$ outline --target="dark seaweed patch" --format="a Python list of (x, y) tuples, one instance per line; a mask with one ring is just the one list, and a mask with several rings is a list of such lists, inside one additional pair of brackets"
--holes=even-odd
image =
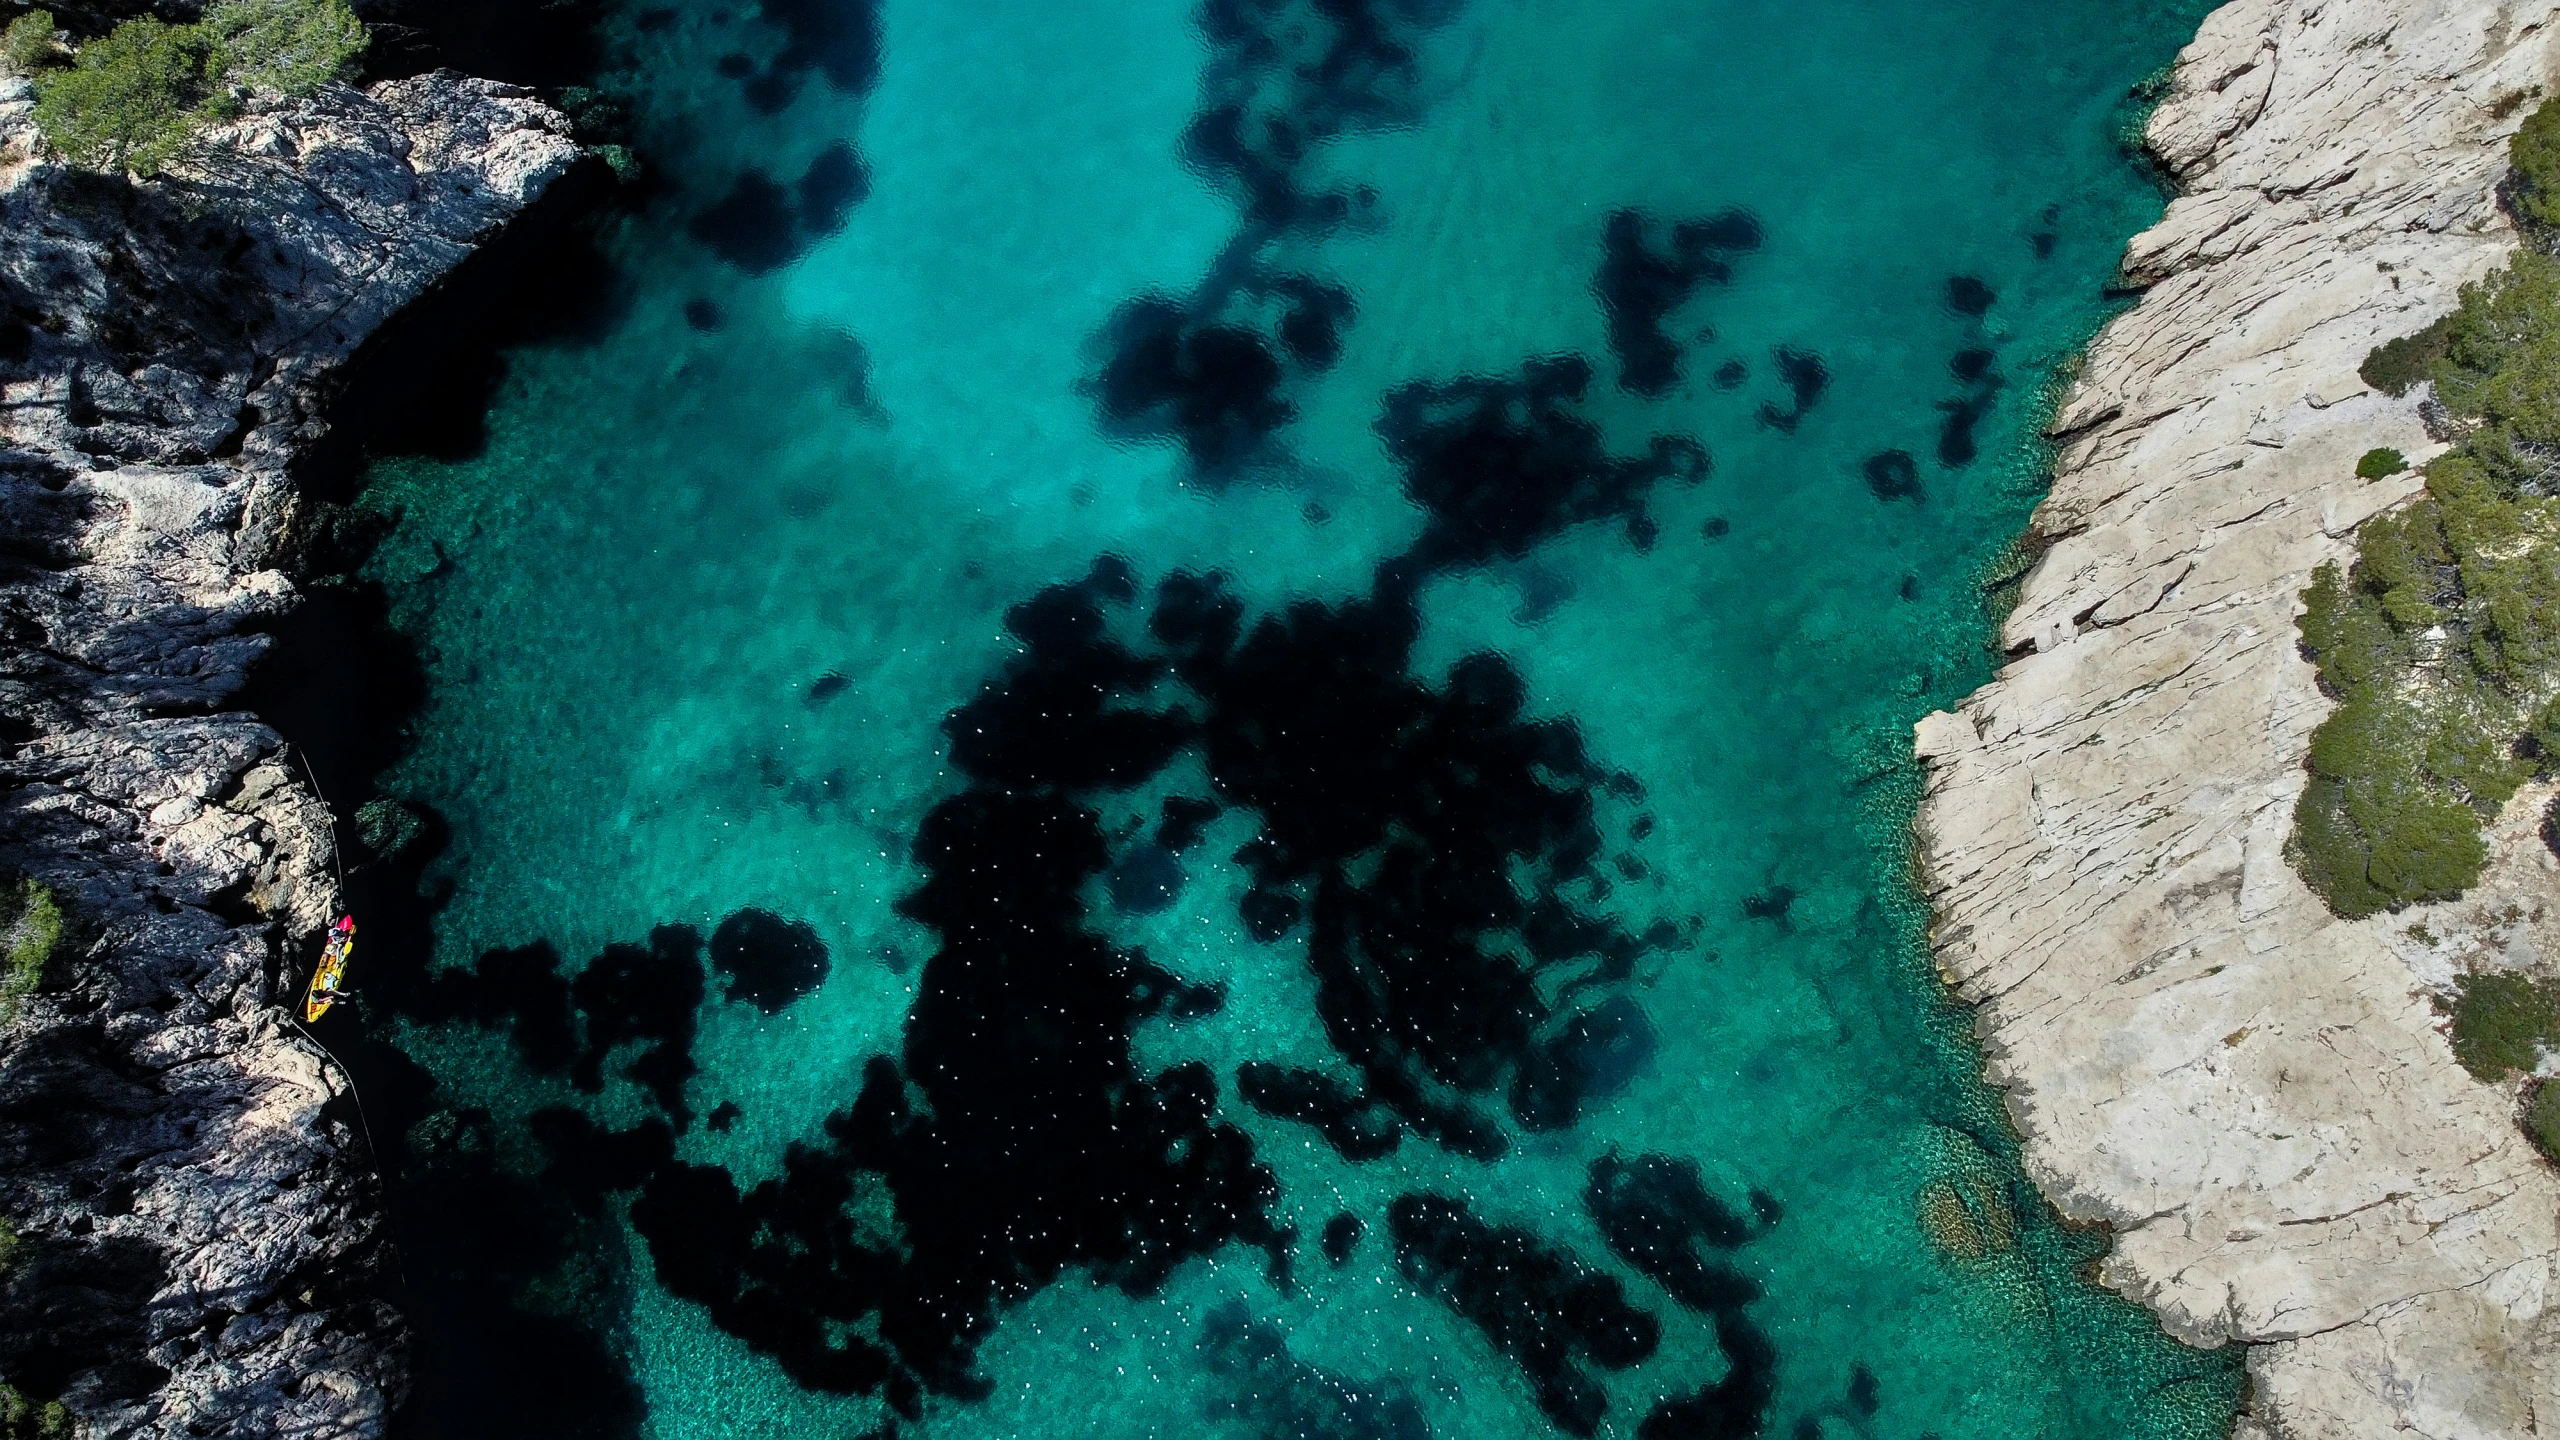
[(617, 1046), (641, 1042), (645, 1046), (626, 1068), (626, 1073), (644, 1085), (680, 1127), (691, 1118), (683, 1097), (684, 1086), (697, 1069), (691, 1054), (698, 1010), (705, 995), (701, 937), (689, 926), (665, 925), (653, 928), (646, 946), (612, 943), (569, 985), (570, 996), (585, 1021), (585, 1043), (570, 1069), (574, 1085), (590, 1093), (601, 1089), (601, 1063)]
[(868, 194), (868, 171), (850, 145), (840, 140), (831, 143), (812, 160), (798, 181), (789, 189), (754, 167), (737, 178), (721, 200), (693, 216), (688, 231), (725, 261), (750, 273), (764, 273), (795, 262), (821, 239), (841, 228), (852, 208)]
[(1355, 1251), (1365, 1227), (1359, 1218), (1347, 1212), (1335, 1214), (1328, 1220), (1322, 1230), (1319, 1243), (1322, 1252), (1331, 1263), (1338, 1267), (1347, 1264)]
[(493, 949), (480, 954), (472, 970), (448, 970), (429, 976), (399, 1008), (413, 1017), (431, 1023), (467, 1019), (483, 1027), (507, 1024), (520, 1057), (536, 1071), (555, 1072), (567, 1069), (577, 1055), (569, 980), (560, 973), (560, 956), (547, 940), (522, 947)]
[(1339, 357), (1342, 331), (1354, 319), (1355, 305), (1348, 289), (1289, 275), (1272, 281), (1275, 292), (1287, 301), (1277, 328), (1278, 337), (1289, 356), (1312, 370), (1328, 368)]
[[(600, 1214), (602, 1198), (609, 1192), (634, 1188), (674, 1160), (674, 1131), (664, 1120), (649, 1119), (627, 1131), (607, 1131), (597, 1126), (582, 1112), (566, 1107), (547, 1107), (529, 1116), (529, 1128), (549, 1157), (542, 1179), (550, 1191), (568, 1196), (589, 1216)], [(725, 1102), (723, 1106), (734, 1119), (738, 1108)]]
[(1237, 1086), (1238, 1097), (1263, 1115), (1305, 1123), (1318, 1129), (1336, 1152), (1354, 1163), (1378, 1159), (1397, 1151), (1403, 1130), (1393, 1114), (1353, 1088), (1317, 1070), (1251, 1061), (1238, 1069)]
[(1744, 897), (1742, 908), (1745, 918), (1771, 920), (1784, 924), (1799, 893), (1792, 887), (1782, 884), (1771, 884), (1766, 890)]
[(878, 76), (880, 38), (877, 0), (759, 0), (759, 20), (784, 32), (784, 45), (760, 71), (750, 59), (743, 68), (732, 64), (745, 56), (724, 57), (720, 73), (741, 80), (749, 105), (766, 114), (780, 113), (797, 96), (809, 73), (818, 73), (837, 92), (851, 96), (867, 92)]
[(1431, 515), (1431, 526), (1409, 557), (1425, 570), (1470, 565), (1498, 557), (1516, 558), (1564, 529), (1587, 520), (1638, 515), (1651, 485), (1664, 478), (1703, 479), (1710, 466), (1705, 450), (1687, 437), (1656, 437), (1647, 456), (1631, 459), (1608, 455), (1598, 427), (1578, 412), (1591, 378), (1591, 366), (1577, 356), (1529, 361), (1515, 378), (1468, 377), (1440, 384), (1410, 383), (1389, 393), (1378, 429), (1405, 476), (1405, 493)]
[[(494, 1127), (486, 1110), (434, 1111), (406, 1128), (398, 1189), (403, 1267), (409, 1282), (402, 1302), (421, 1333), (424, 1368), (437, 1383), (422, 1384), (403, 1418), (426, 1434), (542, 1434), (608, 1440), (639, 1436), (646, 1409), (642, 1395), (602, 1335), (568, 1316), (610, 1303), (571, 1282), (554, 1290), (564, 1303), (558, 1314), (521, 1305), (518, 1298), (528, 1283), (553, 1280), (557, 1258), (589, 1249), (595, 1241), (569, 1192), (500, 1170)], [(387, 1087), (368, 1076), (367, 1094), (380, 1102)], [(393, 1117), (378, 1105), (371, 1118), (379, 1126)]]
[(1773, 362), (1790, 396), (1790, 405), (1784, 409), (1771, 402), (1763, 402), (1757, 411), (1760, 424), (1792, 434), (1826, 390), (1830, 379), (1828, 367), (1818, 354), (1793, 347), (1782, 346), (1773, 351)]
[(1749, 369), (1746, 363), (1737, 358), (1720, 363), (1713, 373), (1712, 382), (1718, 390), (1731, 390), (1737, 388), (1748, 379)]
[(1261, 831), (1239, 854), (1265, 895), (1310, 894), (1308, 953), (1328, 1037), (1363, 1074), (1367, 1092), (1428, 1138), (1467, 1155), (1498, 1155), (1508, 1142), (1466, 1097), (1492, 1091), (1527, 1064), (1546, 1066), (1524, 1124), (1570, 1111), (1577, 1085), (1605, 1071), (1554, 1063), (1551, 1049), (1579, 1012), (1540, 997), (1538, 973), (1561, 968), (1588, 984), (1623, 980), (1651, 943), (1564, 901), (1561, 888), (1589, 874), (1601, 847), (1591, 792), (1609, 778), (1587, 758), (1571, 725), (1525, 718), (1521, 681), (1497, 656), (1469, 657), (1435, 690), (1406, 673), (1416, 622), (1407, 601), (1295, 606), (1236, 640), (1231, 612), (1205, 604), (1197, 582), (1168, 582), (1155, 629), (1186, 648), (1175, 668), (1205, 703), (1200, 736), (1219, 793), (1260, 815)]
[(1237, 201), (1244, 220), (1200, 285), (1187, 296), (1147, 295), (1120, 305), (1099, 337), (1102, 360), (1091, 387), (1105, 432), (1128, 439), (1169, 439), (1183, 445), (1193, 478), (1215, 485), (1277, 458), (1270, 438), (1298, 412), (1289, 387), (1335, 363), (1355, 307), (1347, 289), (1279, 266), (1272, 253), (1282, 239), (1333, 228), (1373, 211), (1376, 197), (1362, 187), (1328, 188), (1309, 185), (1305, 165), (1315, 145), (1344, 133), (1404, 123), (1420, 113), (1422, 95), (1415, 47), (1447, 14), (1439, 0), (1205, 0), (1197, 19), (1213, 57), (1202, 78), (1200, 101), (1180, 140), (1183, 159)]
[(1846, 1399), (1853, 1413), (1863, 1418), (1875, 1416), (1881, 1406), (1878, 1383), (1872, 1371), (1863, 1364), (1853, 1364)]
[(1187, 879), (1177, 856), (1162, 845), (1144, 844), (1130, 848), (1114, 865), (1106, 878), (1113, 911), (1125, 915), (1155, 914), (1173, 905)]
[(1969, 347), (1957, 352), (1949, 361), (1949, 374), (1968, 387), (1966, 393), (1937, 404), (1943, 416), (1936, 455), (1942, 467), (1955, 468), (1968, 464), (1979, 455), (1974, 430), (1993, 408), (2004, 381), (1994, 368), (1996, 353), (1984, 347)]
[[(1593, 1163), (1583, 1202), (1612, 1251), (1655, 1282), (1686, 1308), (1709, 1315), (1730, 1368), (1723, 1377), (1691, 1394), (1658, 1402), (1638, 1428), (1639, 1440), (1744, 1440), (1761, 1435), (1775, 1388), (1776, 1349), (1743, 1309), (1761, 1295), (1759, 1285), (1732, 1269), (1722, 1255), (1757, 1237), (1751, 1227), (1707, 1190), (1694, 1164), (1654, 1154), (1627, 1161), (1611, 1154)], [(1774, 1221), (1754, 1191), (1753, 1202), (1765, 1225)]]
[(825, 147), (811, 162), (796, 185), (799, 230), (812, 239), (840, 230), (852, 208), (868, 196), (870, 178), (868, 169), (850, 145), (840, 139)]
[(1956, 468), (1969, 463), (1978, 456), (1979, 448), (1973, 432), (1994, 405), (1994, 395), (1985, 391), (1940, 402), (1937, 407), (1943, 414), (1937, 448), (1937, 460), (1943, 468)]
[(1730, 533), (1731, 528), (1730, 521), (1724, 516), (1710, 516), (1702, 524), (1702, 536), (1709, 541), (1722, 539)]
[(1878, 499), (1888, 501), (1907, 499), (1917, 502), (1925, 498), (1919, 482), (1917, 462), (1907, 451), (1893, 449), (1870, 455), (1862, 464), (1861, 469), (1869, 489)]
[(1243, 1301), (1232, 1301), (1211, 1312), (1204, 1323), (1200, 1349), (1203, 1366), (1218, 1382), (1205, 1407), (1212, 1418), (1240, 1423), (1247, 1434), (1269, 1440), (1429, 1440), (1430, 1433), (1417, 1402), (1401, 1384), (1353, 1379), (1292, 1356), (1280, 1327), (1253, 1318)]
[(711, 937), (709, 952), (712, 966), (727, 978), (726, 999), (747, 1001), (766, 1014), (776, 1014), (801, 997), (815, 991), (825, 980), (831, 968), (827, 948), (811, 926), (751, 907), (724, 918)]
[(1609, 1247), (1686, 1307), (1705, 1312), (1758, 1299), (1758, 1285), (1733, 1271), (1717, 1255), (1756, 1239), (1756, 1228), (1707, 1190), (1693, 1162), (1650, 1154), (1628, 1161), (1611, 1154), (1593, 1163), (1583, 1201)]
[(1950, 311), (1963, 316), (1978, 318), (1986, 314), (1996, 300), (1996, 295), (1989, 285), (1977, 277), (1967, 275), (1952, 277), (1945, 284), (1944, 304)]
[(1619, 362), (1621, 388), (1647, 397), (1664, 393), (1679, 378), (1679, 346), (1665, 331), (1666, 320), (1702, 286), (1729, 283), (1732, 255), (1756, 249), (1763, 239), (1758, 221), (1743, 211), (1728, 211), (1709, 219), (1677, 222), (1660, 235), (1661, 223), (1633, 209), (1622, 209), (1612, 214), (1603, 229), (1601, 262), (1592, 284), (1607, 321), (1610, 345)]
[(1223, 812), (1215, 801), (1173, 795), (1163, 802), (1154, 843), (1167, 850), (1178, 852), (1189, 848), (1201, 839), (1208, 825)]
[(1511, 1096), (1512, 1109), (1527, 1129), (1538, 1130), (1562, 1129), (1578, 1122), (1588, 1106), (1619, 1094), (1652, 1065), (1658, 1039), (1640, 1007), (1628, 996), (1615, 996), (1591, 1010), (1574, 1015), (1553, 1037), (1541, 1043), (1516, 1073)]
[(800, 252), (796, 215), (788, 192), (760, 170), (751, 170), (737, 179), (722, 199), (696, 216), (688, 227), (691, 234), (727, 262), (752, 273), (776, 269), (796, 258)]
[(700, 332), (716, 332), (723, 327), (725, 320), (722, 310), (715, 302), (705, 298), (696, 297), (686, 301), (683, 307), (683, 313), (689, 327)]
[(1494, 1225), (1477, 1218), (1460, 1202), (1438, 1195), (1408, 1193), (1389, 1206), (1389, 1228), (1402, 1274), (1473, 1324), (1529, 1377), (1540, 1409), (1561, 1429), (1577, 1437), (1595, 1434), (1609, 1401), (1582, 1366), (1623, 1369), (1651, 1356), (1659, 1340), (1659, 1323), (1652, 1314), (1627, 1302), (1618, 1281), (1523, 1228)]
[(1276, 349), (1249, 328), (1202, 322), (1192, 309), (1167, 298), (1150, 296), (1127, 303), (1113, 316), (1106, 331), (1110, 357), (1098, 381), (1097, 396), (1107, 430), (1131, 437), (1165, 436), (1180, 439), (1195, 469), (1204, 473), (1227, 470), (1261, 454), (1267, 437), (1295, 416), (1295, 406), (1280, 396), (1284, 375)]
[(1251, 937), (1263, 943), (1273, 943), (1284, 937), (1298, 924), (1303, 912), (1302, 904), (1295, 896), (1262, 890), (1252, 890), (1239, 900), (1239, 915)]

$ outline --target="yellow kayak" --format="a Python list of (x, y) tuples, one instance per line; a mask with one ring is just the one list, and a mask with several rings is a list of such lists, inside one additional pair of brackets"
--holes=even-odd
[(341, 917), (329, 931), (321, 960), (307, 988), (304, 1011), (306, 1023), (316, 1023), (327, 1013), (340, 994), (340, 985), (354, 942), (355, 922), (351, 915)]

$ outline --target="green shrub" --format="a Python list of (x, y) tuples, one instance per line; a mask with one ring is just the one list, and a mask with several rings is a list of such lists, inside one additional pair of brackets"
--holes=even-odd
[[(2307, 590), (2299, 631), (2327, 689), (2343, 703), (2313, 734), (2306, 785), (2288, 850), (2304, 879), (2344, 918), (2457, 895), (2475, 881), (2488, 853), (2480, 828), (2533, 772), (2529, 755), (2560, 763), (2560, 501), (2550, 498), (2549, 456), (2560, 441), (2560, 261), (2524, 250), (2505, 268), (2463, 289), (2460, 307), (2428, 330), (2376, 350), (2363, 369), (2368, 382), (2397, 393), (2429, 380), (2448, 409), (2473, 423), (2454, 447), (2425, 466), (2425, 493), (2404, 510), (2372, 518), (2359, 528), (2353, 565), (2321, 567)], [(2405, 456), (2378, 448), (2361, 459), (2356, 472), (2370, 480), (2406, 468)], [(2560, 152), (2560, 107), (2529, 124), (2530, 144)]]
[(2544, 1081), (2537, 1084), (2524, 1112), (2524, 1127), (2527, 1134), (2547, 1158), (2560, 1162), (2560, 1084)]
[(2432, 378), (2434, 368), (2444, 358), (2450, 320), (2441, 320), (2412, 335), (2393, 340), (2371, 351), (2358, 372), (2366, 384), (2393, 396), (2402, 396), (2421, 382)]
[(2480, 417), (2509, 425), (2524, 439), (2560, 438), (2553, 410), (2560, 397), (2560, 375), (2551, 374), (2553, 360), (2560, 359), (2560, 261), (2528, 249), (2517, 251), (2505, 268), (2461, 289), (2461, 304), (2445, 323), (2444, 354), (2430, 372), (2440, 399), (2456, 414)]
[(5, 928), (5, 954), (0, 954), (0, 1024), (14, 1020), (26, 999), (39, 989), (64, 930), (64, 916), (56, 899), (48, 888), (29, 880), (14, 886), (8, 896), (10, 917)]
[(148, 17), (127, 22), (79, 49), (71, 66), (46, 72), (38, 78), (36, 120), (48, 144), (66, 160), (83, 168), (148, 176), (167, 163), (200, 125), (238, 113), (243, 98), (255, 91), (297, 96), (348, 73), (367, 40), (363, 25), (342, 0), (220, 0), (195, 25), (171, 26)]
[(2511, 197), (2514, 207), (2525, 219), (2546, 226), (2560, 226), (2560, 108), (2547, 104), (2536, 109), (2510, 140), (2510, 161), (2512, 169)]
[(24, 1243), (14, 1224), (4, 1217), (0, 1217), (0, 1278), (16, 1267), (24, 1252)]
[(38, 1405), (31, 1402), (13, 1386), (0, 1383), (0, 1440), (68, 1440), (75, 1428), (66, 1408), (57, 1400)]
[(50, 146), (75, 166), (112, 173), (152, 174), (172, 158), (197, 123), (197, 110), (205, 95), (205, 46), (195, 27), (172, 27), (150, 17), (131, 21), (80, 49), (72, 66), (46, 74), (38, 83), (35, 119)]
[(2370, 481), (2405, 472), (2409, 467), (2405, 456), (2399, 450), (2386, 447), (2377, 447), (2366, 452), (2358, 461), (2355, 472), (2360, 478)]
[(9, 69), (21, 75), (33, 75), (54, 62), (62, 53), (57, 38), (56, 19), (49, 10), (39, 8), (17, 18), (0, 35), (0, 61), (4, 61)]
[(2539, 1061), (2540, 1047), (2560, 1042), (2560, 986), (2513, 971), (2460, 976), (2452, 1007), (2451, 1041), (2456, 1057), (2475, 1078), (2493, 1082), (2514, 1071), (2531, 1071)]
[(342, 0), (223, 0), (207, 10), (199, 27), (207, 41), (214, 73), (227, 101), (235, 91), (257, 91), (291, 95), (304, 95), (326, 82), (345, 78), (367, 45), (365, 26)]

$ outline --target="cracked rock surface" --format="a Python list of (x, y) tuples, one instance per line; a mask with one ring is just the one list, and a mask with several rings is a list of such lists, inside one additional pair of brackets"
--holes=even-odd
[(1993, 684), (1917, 727), (1929, 775), (1920, 828), (1941, 970), (1977, 1011), (1991, 1080), (2005, 1089), (2032, 1175), (2068, 1216), (2116, 1230), (2104, 1277), (2194, 1344), (2249, 1343), (2253, 1394), (2243, 1437), (2524, 1437), (2560, 1424), (2560, 1178), (2519, 1133), (2512, 1092), (2475, 1082), (2455, 1062), (2420, 974), (2375, 925), (2336, 921), (2283, 858), (2310, 733), (2330, 708), (2296, 646), (2299, 597), (2316, 565), (2349, 556), (2351, 527), (2420, 488), (2415, 473), (2368, 484), (2352, 472), (2364, 450), (2392, 445), (2420, 462), (2438, 451), (2409, 400), (2369, 392), (2355, 372), (2370, 348), (2440, 317), (2517, 243), (2495, 200), (2508, 135), (2555, 80), (2551, 0), (2236, 0), (2213, 13), (2184, 52), (2147, 139), (2186, 191), (2124, 260), (2146, 297), (2102, 333), (2053, 427), (2063, 452), (2033, 529), (2048, 544), (2001, 637), (2013, 658)]
[(328, 818), (272, 729), (231, 706), (295, 589), (273, 565), (298, 505), (286, 465), (319, 436), (330, 377), (367, 337), (568, 169), (578, 154), (563, 120), (523, 90), (443, 73), (261, 106), (204, 137), (165, 177), (145, 185), (76, 174), (35, 158), (25, 82), (0, 80), (0, 868), (51, 886), (72, 920), (44, 987), (0, 1033), (0, 1210), (22, 1237), (19, 1258), (0, 1275), (0, 1377), (37, 1401), (59, 1396), (90, 1435), (380, 1435), (406, 1389), (405, 1333), (381, 1283), (389, 1261), (377, 1185), (341, 1070), (288, 1024), (286, 1010), (337, 902)]

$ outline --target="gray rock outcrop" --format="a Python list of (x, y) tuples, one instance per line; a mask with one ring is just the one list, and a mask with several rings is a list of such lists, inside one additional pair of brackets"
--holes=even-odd
[(2432, 322), (2516, 244), (2495, 199), (2507, 135), (2554, 82), (2551, 0), (2238, 0), (2213, 13), (2183, 54), (2147, 138), (2187, 193), (2129, 247), (2124, 268), (2149, 291), (2100, 335), (2054, 426), (2063, 454), (2033, 532), (2046, 545), (2001, 636), (2013, 659), (1995, 682), (1917, 730), (1929, 773), (1920, 829), (1941, 970), (1977, 1011), (1990, 1079), (2005, 1089), (2031, 1174), (2068, 1216), (2116, 1231), (2103, 1276), (2194, 1344), (2251, 1344), (2248, 1435), (2514, 1437), (2543, 1434), (2560, 1414), (2560, 1178), (2518, 1131), (2511, 1096), (2458, 1068), (2420, 975), (2374, 926), (2335, 920), (2284, 858), (2310, 732), (2330, 709), (2296, 643), (2299, 596), (2316, 565), (2347, 556), (2357, 522), (2416, 493), (2415, 474), (2369, 484), (2353, 474), (2359, 454), (2376, 445), (2434, 454), (2415, 404), (2368, 391), (2356, 371), (2371, 347)]
[(286, 467), (324, 430), (318, 408), (355, 349), (570, 167), (578, 153), (562, 120), (523, 90), (442, 73), (265, 105), (206, 135), (161, 179), (142, 185), (77, 174), (36, 158), (24, 82), (0, 82), (0, 698), (0, 869), (35, 878), (61, 897), (72, 924), (48, 983), (0, 1033), (0, 1209), (22, 1241), (0, 1284), (0, 1376), (36, 1401), (59, 1396), (92, 1435), (378, 1435), (408, 1383), (402, 1321), (384, 1301), (381, 1197), (341, 1070), (287, 1022), (318, 933), (337, 907), (329, 821), (274, 731), (232, 705), (295, 588), (272, 564), (300, 504)]

